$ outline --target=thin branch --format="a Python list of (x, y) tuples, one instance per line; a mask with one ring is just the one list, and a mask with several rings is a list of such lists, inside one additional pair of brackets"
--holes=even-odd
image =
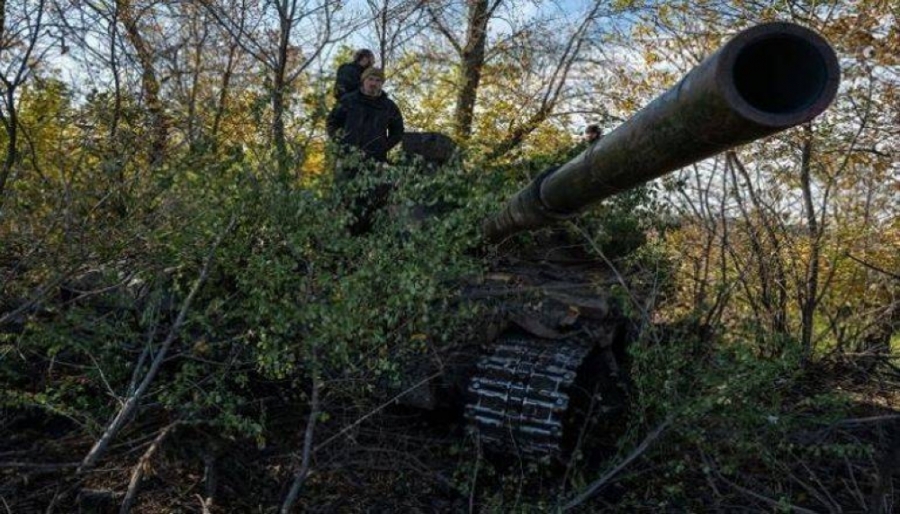
[(258, 42), (250, 31), (246, 29), (244, 22), (246, 21), (243, 15), (246, 11), (243, 8), (241, 11), (242, 15), (237, 23), (215, 5), (212, 0), (201, 0), (201, 4), (206, 8), (215, 19), (218, 24), (232, 37), (233, 41), (256, 60), (269, 68), (273, 68), (278, 65), (262, 50), (265, 46)]
[(304, 436), (304, 442), (302, 452), (301, 463), (296, 473), (290, 489), (281, 507), (280, 514), (288, 514), (293, 506), (308, 475), (311, 466), (312, 448), (315, 427), (320, 409), (319, 400), (320, 384), (318, 378), (313, 378), (312, 383), (312, 391), (310, 403), (310, 411)]
[(161, 446), (163, 440), (167, 437), (174, 427), (181, 422), (175, 421), (162, 429), (150, 446), (145, 452), (134, 467), (132, 473), (128, 488), (120, 509), (120, 514), (128, 514), (136, 497), (139, 486), (149, 462)]
[(476, 440), (477, 450), (475, 468), (473, 472), (471, 482), (469, 487), (470, 491), (469, 502), (469, 514), (473, 514), (477, 512), (475, 508), (475, 500), (478, 476), (482, 459), (482, 448), (480, 436), (476, 434)]
[(126, 401), (118, 413), (107, 427), (104, 433), (88, 453), (77, 471), (79, 475), (92, 468), (105, 452), (110, 442), (125, 424), (137, 407), (140, 400), (149, 387), (159, 370), (169, 348), (177, 337), (184, 322), (194, 298), (203, 284), (207, 279), (216, 250), (226, 234), (231, 230), (237, 219), (233, 214), (231, 219), (225, 229), (220, 232), (209, 251), (200, 274), (184, 302), (174, 324), (170, 330), (166, 339), (157, 353), (141, 383), (135, 391)]
[(575, 222), (569, 222), (569, 226), (578, 232), (603, 261), (606, 266), (612, 271), (618, 284), (621, 285), (626, 292), (633, 307), (640, 312), (642, 322), (646, 324), (650, 323), (651, 316), (644, 304), (640, 300), (613, 262), (609, 259), (597, 243), (595, 239), (590, 236), (585, 229)]
[(210, 514), (211, 512), (209, 509), (209, 505), (207, 501), (198, 493), (199, 494), (195, 494), (195, 496), (198, 500), (201, 506), (202, 512), (202, 514)]
[(36, 463), (12, 461), (13, 462), (0, 462), (0, 469), (17, 469), (41, 471), (55, 471), (79, 466), (79, 462), (59, 463)]
[[(716, 474), (717, 478), (726, 484), (740, 492), (761, 501), (774, 508), (779, 509), (783, 508), (783, 504), (780, 502), (753, 491), (731, 481), (726, 478), (717, 470), (713, 467), (713, 472)], [(790, 508), (795, 511), (802, 514), (816, 514), (815, 511), (807, 509), (791, 504)]]
[(900, 421), (900, 415), (884, 415), (882, 416), (878, 416), (862, 418), (852, 418), (838, 421), (833, 424), (835, 425), (854, 425), (872, 423), (878, 423), (888, 421)]
[(438, 16), (434, 9), (431, 5), (426, 4), (426, 10), (430, 16), (432, 21), (440, 33), (447, 39), (450, 44), (459, 55), (463, 55), (464, 51), (461, 45), (452, 33)]
[(564, 505), (559, 511), (567, 511), (578, 506), (593, 496), (608, 483), (613, 477), (619, 473), (645, 452), (651, 445), (672, 423), (674, 417), (670, 416), (653, 430), (621, 463), (592, 483), (574, 498)]
[(894, 279), (900, 280), (900, 275), (890, 272), (886, 270), (868, 262), (862, 260), (856, 257), (852, 254), (848, 252), (846, 255), (852, 260), (862, 265), (867, 268), (885, 275)]
[(431, 375), (410, 386), (410, 387), (399, 393), (343, 429), (316, 446), (313, 451), (317, 452), (335, 440), (339, 438), (357, 426), (394, 403), (400, 398), (419, 387), (440, 376), (444, 371), (439, 371)]

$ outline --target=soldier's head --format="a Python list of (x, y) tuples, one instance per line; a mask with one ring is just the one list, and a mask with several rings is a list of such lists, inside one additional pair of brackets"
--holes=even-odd
[(583, 136), (584, 141), (591, 143), (595, 142), (602, 136), (602, 132), (598, 124), (589, 124), (585, 129)]
[(354, 57), (354, 62), (364, 68), (368, 68), (372, 66), (375, 60), (374, 55), (372, 51), (368, 49), (360, 49), (355, 52)]
[(361, 80), (361, 87), (362, 93), (368, 96), (376, 97), (381, 95), (383, 84), (385, 80), (384, 72), (379, 68), (373, 66), (368, 68), (362, 73)]

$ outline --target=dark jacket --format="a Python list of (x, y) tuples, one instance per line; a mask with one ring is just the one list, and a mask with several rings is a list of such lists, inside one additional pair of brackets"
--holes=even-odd
[(334, 90), (334, 96), (338, 101), (344, 95), (359, 89), (361, 85), (361, 78), (364, 68), (355, 62), (351, 62), (340, 65), (337, 72)]
[(344, 96), (332, 110), (327, 119), (327, 132), (333, 140), (339, 140), (342, 145), (359, 149), (367, 157), (380, 162), (387, 162), (387, 152), (402, 140), (404, 129), (402, 114), (394, 102), (383, 91), (380, 96), (373, 98), (365, 95), (359, 89)]

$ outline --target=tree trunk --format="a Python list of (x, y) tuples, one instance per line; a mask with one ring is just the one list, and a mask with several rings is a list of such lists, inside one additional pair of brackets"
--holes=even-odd
[(490, 13), (488, 0), (469, 0), (469, 13), (466, 43), (462, 51), (461, 58), (460, 81), (455, 112), (455, 130), (457, 138), (462, 141), (467, 140), (472, 133), (473, 113), (485, 59), (485, 54), (487, 35), (487, 29)]
[(820, 264), (820, 234), (812, 197), (811, 169), (812, 140), (813, 136), (811, 126), (808, 122), (803, 128), (803, 141), (800, 176), (804, 207), (807, 223), (807, 232), (810, 248), (810, 254), (800, 301), (801, 315), (801, 341), (804, 363), (808, 362), (812, 355), (812, 342), (815, 317), (814, 316), (818, 301), (818, 276)]
[(281, 177), (287, 176), (289, 166), (284, 121), (284, 96), (283, 69), (276, 70), (273, 83), (272, 96), (272, 104), (273, 114), (272, 129), (273, 141), (275, 148), (278, 172)]
[(17, 151), (17, 136), (18, 138), (17, 126), (18, 122), (13, 88), (8, 88), (6, 92), (7, 115), (3, 118), (8, 140), (7, 145), (6, 155), (0, 175), (0, 197), (3, 196), (8, 179), (18, 158)]
[(167, 126), (164, 109), (160, 96), (160, 86), (156, 75), (151, 48), (141, 33), (137, 24), (137, 18), (130, 0), (116, 0), (117, 15), (125, 27), (127, 39), (136, 52), (138, 61), (141, 67), (141, 79), (143, 92), (146, 96), (146, 105), (150, 116), (151, 132), (151, 145), (149, 159), (152, 168), (159, 165), (163, 162), (166, 154)]
[(238, 46), (236, 43), (231, 43), (229, 47), (229, 57), (223, 74), (218, 97), (215, 107), (215, 112), (211, 132), (211, 137), (214, 145), (218, 148), (219, 140), (219, 132), (223, 116), (227, 108), (228, 93), (231, 85), (231, 81), (236, 61), (236, 57)]
[(192, 11), (190, 20), (192, 36), (197, 38), (194, 42), (191, 76), (191, 84), (188, 102), (187, 129), (189, 152), (194, 155), (198, 150), (198, 141), (202, 135), (201, 123), (199, 119), (197, 101), (200, 93), (201, 75), (203, 68), (205, 45), (209, 30), (202, 20), (197, 19), (198, 13)]
[(273, 79), (271, 97), (273, 114), (272, 129), (273, 141), (275, 148), (278, 172), (280, 177), (286, 178), (289, 170), (289, 160), (285, 130), (284, 119), (286, 84), (286, 77), (288, 62), (289, 44), (292, 25), (293, 8), (289, 9), (288, 1), (283, 1), (278, 8), (280, 25), (279, 44), (275, 67), (273, 71)]
[[(11, 174), (13, 166), (17, 158), (16, 152), (17, 124), (16, 110), (14, 100), (14, 88), (4, 79), (6, 91), (6, 101), (8, 113), (5, 117), (0, 110), (0, 116), (7, 134), (7, 150), (2, 169), (0, 169), (0, 198), (3, 197), (8, 179)], [(6, 30), (6, 0), (0, 0), (0, 41), (5, 40)]]

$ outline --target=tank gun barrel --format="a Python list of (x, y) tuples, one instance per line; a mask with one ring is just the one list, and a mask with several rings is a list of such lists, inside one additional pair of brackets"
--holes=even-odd
[(755, 26), (741, 32), (693, 69), (678, 83), (610, 133), (593, 144), (578, 156), (549, 173), (544, 173), (515, 195), (498, 214), (482, 223), (482, 231), (487, 241), (496, 242), (519, 231), (535, 229), (574, 216), (588, 205), (625, 191), (707, 157), (811, 120), (826, 109), (836, 94), (840, 76), (837, 56), (826, 40), (813, 31), (791, 23), (773, 22)]

